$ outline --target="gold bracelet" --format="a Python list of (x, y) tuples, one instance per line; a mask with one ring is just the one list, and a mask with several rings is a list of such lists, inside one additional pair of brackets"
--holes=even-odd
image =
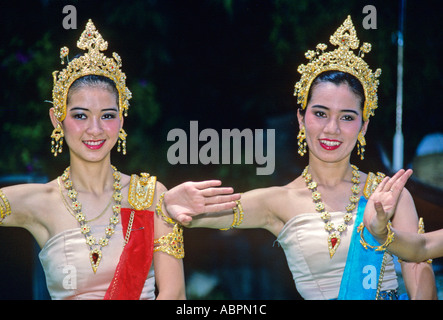
[(175, 221), (172, 219), (166, 216), (163, 211), (162, 208), (164, 197), (166, 192), (163, 192), (160, 196), (160, 197), (156, 206), (156, 213), (163, 218), (163, 220), (169, 224), (175, 224)]
[(3, 203), (0, 202), (0, 226), (5, 217), (11, 214), (11, 209), (10, 204), (6, 196), (0, 188), (0, 198), (1, 198)]
[(242, 206), (240, 200), (236, 200), (236, 207), (233, 208), (234, 218), (232, 223), (230, 227), (219, 229), (223, 231), (224, 231), (239, 227), (242, 223), (243, 222), (244, 214)]
[(394, 241), (394, 233), (391, 229), (391, 222), (388, 222), (387, 226), (388, 232), (386, 242), (379, 246), (373, 246), (368, 244), (365, 240), (363, 234), (364, 225), (365, 224), (361, 223), (357, 230), (360, 234), (360, 242), (363, 247), (367, 250), (368, 248), (375, 249), (375, 251), (385, 251), (390, 244)]

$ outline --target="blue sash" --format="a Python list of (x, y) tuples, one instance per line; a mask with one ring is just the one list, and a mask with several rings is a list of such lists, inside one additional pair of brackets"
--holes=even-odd
[[(367, 202), (366, 198), (362, 196), (359, 201), (359, 203), (348, 254), (346, 264), (341, 282), (338, 300), (375, 300), (378, 282), (383, 259), (384, 252), (376, 251), (369, 248), (366, 250), (360, 243), (360, 235), (357, 230), (358, 226), (363, 222), (363, 218), (364, 212)], [(366, 242), (371, 245), (378, 246), (380, 245), (371, 234), (364, 228), (363, 235)]]

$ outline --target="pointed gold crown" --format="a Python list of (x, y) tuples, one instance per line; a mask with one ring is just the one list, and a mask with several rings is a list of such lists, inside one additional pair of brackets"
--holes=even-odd
[[(119, 107), (120, 119), (123, 115), (127, 116), (127, 112), (132, 94), (126, 86), (126, 76), (120, 69), (122, 65), (120, 56), (116, 53), (113, 53), (113, 58), (106, 57), (101, 51), (107, 50), (108, 44), (96, 29), (92, 21), (89, 19), (83, 32), (77, 42), (77, 48), (88, 51), (69, 62), (66, 68), (61, 71), (53, 71), (54, 86), (52, 94), (53, 96), (53, 105), (55, 109), (55, 115), (59, 121), (63, 121), (66, 116), (66, 102), (69, 89), (76, 79), (89, 75), (97, 75), (104, 76), (110, 79), (114, 82), (119, 93)], [(61, 64), (64, 64), (63, 59), (68, 55), (69, 50), (66, 46), (60, 49)]]
[(323, 72), (332, 70), (346, 72), (356, 77), (361, 83), (364, 89), (365, 99), (363, 114), (364, 121), (368, 120), (371, 115), (374, 115), (374, 110), (378, 107), (377, 89), (379, 82), (378, 78), (381, 74), (381, 69), (378, 69), (373, 73), (366, 62), (363, 60), (364, 54), (371, 52), (371, 44), (367, 43), (363, 43), (357, 55), (352, 51), (359, 48), (359, 39), (357, 38), (355, 28), (349, 15), (344, 22), (335, 32), (330, 38), (330, 43), (338, 48), (332, 51), (325, 52), (327, 45), (322, 43), (318, 44), (315, 51), (309, 50), (304, 54), (310, 61), (307, 65), (301, 64), (297, 70), (301, 75), (300, 81), (295, 84), (294, 96), (297, 96), (297, 101), (304, 110), (306, 107), (309, 90), (315, 78)]

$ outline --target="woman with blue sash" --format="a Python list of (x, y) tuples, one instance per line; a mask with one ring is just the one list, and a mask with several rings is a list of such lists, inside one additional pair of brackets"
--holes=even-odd
[[(377, 91), (381, 69), (372, 71), (363, 57), (372, 50), (370, 43), (361, 43), (349, 16), (330, 38), (331, 48), (322, 43), (305, 53), (308, 62), (297, 67), (301, 77), (295, 85), (295, 94), (298, 104), (297, 117), (300, 130), (297, 137), (300, 156), (308, 154), (308, 164), (302, 174), (286, 185), (253, 190), (243, 193), (234, 210), (208, 214), (196, 214), (192, 208), (176, 209), (168, 207), (168, 199), (157, 208), (158, 213), (167, 208), (172, 218), (188, 227), (218, 228), (224, 230), (235, 228), (262, 228), (274, 234), (284, 251), (298, 291), (304, 299), (397, 299), (398, 284), (392, 256), (388, 252), (389, 241), (381, 245), (362, 226), (364, 210), (373, 205), (371, 197), (378, 184), (382, 182), (383, 175), (362, 172), (349, 162), (354, 148), (363, 161), (366, 142), (365, 137), (370, 118), (378, 106)], [(435, 297), (435, 279), (423, 275), (434, 275), (429, 264), (402, 262), (403, 279), (410, 299), (430, 299)], [(412, 198), (406, 189), (399, 190), (394, 197), (388, 197), (380, 201), (384, 208), (392, 213), (392, 227), (407, 232), (417, 232), (418, 221), (417, 214)]]

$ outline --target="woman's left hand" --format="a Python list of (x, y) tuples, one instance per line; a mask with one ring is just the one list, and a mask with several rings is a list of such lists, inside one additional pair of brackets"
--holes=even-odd
[(232, 187), (220, 187), (222, 181), (216, 180), (206, 180), (208, 181), (194, 182), (185, 182), (173, 188), (166, 192), (164, 200), (165, 202), (165, 207), (170, 217), (175, 220), (184, 225), (190, 224), (193, 216), (205, 213), (214, 212), (233, 209), (236, 205), (235, 201), (240, 199), (240, 194), (234, 194)]
[(405, 170), (401, 169), (391, 178), (385, 177), (372, 194), (369, 199), (364, 212), (364, 224), (371, 234), (377, 238), (381, 239), (385, 238), (387, 234), (387, 230), (386, 226), (388, 222), (393, 216), (400, 196), (407, 181), (412, 174), (412, 169)]

